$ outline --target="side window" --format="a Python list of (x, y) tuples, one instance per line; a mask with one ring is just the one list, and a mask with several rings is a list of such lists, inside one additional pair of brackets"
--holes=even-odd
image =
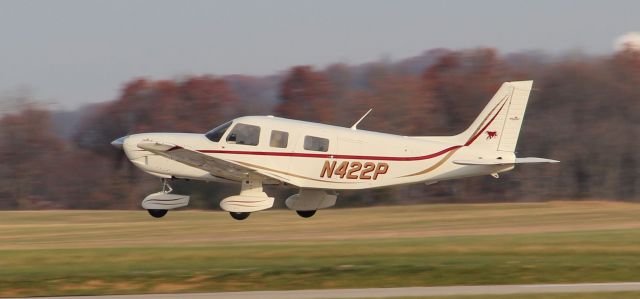
[(316, 151), (327, 152), (328, 150), (329, 144), (329, 140), (325, 138), (316, 137), (312, 136), (305, 136), (304, 143), (304, 149), (307, 150)]
[(270, 147), (281, 148), (286, 148), (288, 144), (288, 138), (289, 136), (288, 132), (274, 130), (271, 132), (270, 143)]
[(247, 145), (255, 146), (258, 145), (260, 133), (260, 127), (257, 126), (238, 123), (233, 128), (226, 139), (227, 143)]

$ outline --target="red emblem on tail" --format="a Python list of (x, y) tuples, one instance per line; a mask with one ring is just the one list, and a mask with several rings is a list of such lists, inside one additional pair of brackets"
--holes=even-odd
[(498, 135), (496, 131), (486, 131), (487, 136), (486, 139), (493, 139), (493, 138), (498, 136)]

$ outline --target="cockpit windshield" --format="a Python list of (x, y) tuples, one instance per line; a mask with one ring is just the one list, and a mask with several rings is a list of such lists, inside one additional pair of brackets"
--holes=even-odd
[(228, 122), (223, 124), (213, 129), (205, 134), (206, 137), (210, 140), (214, 142), (219, 142), (220, 140), (232, 123), (232, 120)]

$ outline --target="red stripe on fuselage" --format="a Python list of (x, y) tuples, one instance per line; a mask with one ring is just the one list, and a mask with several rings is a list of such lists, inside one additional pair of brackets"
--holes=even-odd
[(392, 161), (409, 161), (424, 160), (434, 158), (461, 147), (460, 145), (456, 145), (428, 155), (409, 157), (400, 157), (378, 156), (350, 155), (315, 154), (309, 153), (272, 152), (252, 151), (239, 151), (217, 150), (198, 150), (199, 152), (204, 153), (231, 154), (248, 155), (273, 156), (300, 157), (313, 158), (325, 158), (342, 159), (365, 160)]

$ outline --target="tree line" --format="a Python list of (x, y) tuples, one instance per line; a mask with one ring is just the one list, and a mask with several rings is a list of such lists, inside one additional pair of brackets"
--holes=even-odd
[[(518, 146), (518, 156), (539, 156), (562, 160), (560, 164), (524, 166), (505, 174), (498, 180), (488, 176), (440, 183), (427, 186), (421, 184), (376, 190), (343, 192), (338, 205), (350, 206), (392, 203), (518, 201), (605, 199), (635, 201), (640, 193), (640, 53), (630, 47), (606, 56), (592, 56), (575, 53), (559, 56), (552, 56), (537, 52), (502, 54), (491, 47), (458, 51), (442, 49), (427, 50), (423, 55), (395, 62), (382, 61), (360, 65), (335, 64), (322, 68), (295, 66), (280, 74), (265, 77), (245, 76), (187, 76), (172, 80), (134, 79), (124, 84), (117, 99), (82, 110), (82, 120), (73, 126), (71, 137), (60, 136), (55, 119), (56, 112), (37, 105), (28, 105), (0, 117), (0, 209), (68, 208), (75, 209), (135, 209), (146, 194), (159, 190), (159, 182), (131, 165), (120, 152), (108, 144), (114, 139), (129, 134), (154, 131), (177, 132), (204, 132), (232, 118), (243, 115), (269, 114), (289, 118), (349, 126), (371, 107), (375, 110), (358, 128), (404, 135), (450, 135), (459, 133), (469, 125), (503, 82), (533, 79), (534, 85)], [(176, 191), (192, 194), (192, 206), (198, 208), (216, 208), (220, 199), (237, 191), (238, 186), (195, 182), (175, 182)], [(269, 188), (268, 192), (282, 200), (297, 190)]]

